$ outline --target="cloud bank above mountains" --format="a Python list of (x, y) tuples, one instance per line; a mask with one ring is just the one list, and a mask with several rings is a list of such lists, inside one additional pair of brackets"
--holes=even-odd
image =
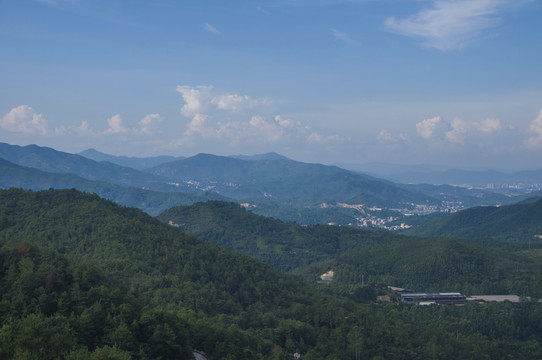
[(179, 85), (174, 89), (180, 96), (177, 117), (168, 119), (157, 113), (151, 113), (127, 122), (121, 114), (115, 114), (101, 121), (101, 126), (92, 127), (85, 120), (77, 126), (62, 125), (51, 128), (44, 114), (36, 112), (30, 105), (21, 105), (14, 108), (0, 118), (0, 128), (4, 133), (32, 135), (36, 138), (54, 143), (64, 138), (81, 139), (82, 144), (90, 139), (97, 143), (134, 143), (158, 149), (156, 153), (179, 154), (202, 152), (206, 149), (224, 149), (223, 155), (246, 152), (242, 149), (253, 149), (252, 153), (287, 150), (300, 153), (307, 151), (317, 154), (328, 151), (347, 152), (361, 152), (372, 151), (390, 154), (401, 160), (406, 156), (422, 152), (438, 154), (442, 152), (471, 154), (473, 158), (493, 155), (522, 156), (542, 150), (542, 111), (523, 128), (515, 127), (496, 118), (487, 118), (474, 121), (469, 121), (456, 117), (435, 116), (420, 120), (412, 119), (403, 132), (384, 129), (375, 132), (362, 139), (343, 133), (330, 133), (325, 129), (315, 128), (293, 117), (280, 115), (276, 100), (220, 91), (211, 85)]
[(184, 117), (190, 119), (182, 136), (173, 143), (177, 146), (193, 143), (199, 140), (223, 141), (231, 145), (237, 145), (242, 142), (249, 143), (310, 143), (323, 144), (341, 141), (341, 139), (337, 134), (325, 135), (320, 134), (309, 126), (273, 113), (273, 100), (268, 98), (256, 99), (251, 96), (225, 93), (219, 93), (211, 86), (194, 86), (180, 85), (175, 89), (181, 94), (184, 104), (179, 111)]

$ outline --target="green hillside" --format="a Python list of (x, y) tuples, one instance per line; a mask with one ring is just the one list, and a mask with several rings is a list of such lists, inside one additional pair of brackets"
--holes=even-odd
[(368, 283), (378, 283), (397, 286), (409, 289), (428, 291), (456, 291), (471, 295), (478, 294), (514, 294), (538, 297), (542, 295), (540, 280), (542, 250), (538, 249), (527, 253), (520, 251), (515, 252), (481, 247), (476, 244), (449, 238), (404, 238), (398, 241), (365, 251), (350, 251), (330, 262), (325, 263), (325, 268), (336, 268), (336, 281), (347, 284), (354, 284), (362, 280)]
[[(248, 255), (267, 263), (278, 269), (299, 273), (309, 280), (316, 280), (318, 276), (330, 269), (335, 269), (337, 284), (356, 285), (361, 283), (391, 285), (426, 291), (454, 290), (471, 294), (479, 293), (504, 294), (515, 293), (537, 297), (541, 289), (538, 276), (542, 270), (539, 259), (542, 254), (539, 249), (524, 253), (526, 246), (503, 250), (497, 243), (465, 241), (446, 238), (432, 238), (426, 239), (396, 235), (388, 232), (371, 232), (358, 229), (332, 226), (301, 226), (255, 215), (235, 204), (213, 201), (189, 206), (172, 208), (157, 217), (162, 221), (171, 224), (206, 241), (213, 241), (221, 245)], [(338, 289), (346, 295), (356, 291), (353, 287), (349, 292)]]
[(0, 251), (0, 359), (113, 359), (124, 360), (131, 359), (133, 354), (139, 354), (143, 358), (189, 358), (192, 350), (188, 345), (186, 329), (180, 320), (172, 318), (168, 312), (155, 308), (150, 308), (121, 282), (108, 279), (97, 262), (87, 259), (81, 262), (70, 261), (67, 257), (36, 246), (22, 242), (12, 247), (3, 247)]
[(53, 190), (33, 192), (11, 189), (0, 193), (0, 359), (189, 359), (193, 349), (203, 351), (212, 359), (291, 359), (296, 351), (305, 359), (349, 359), (359, 355), (365, 359), (400, 359), (501, 358), (532, 359), (542, 357), (542, 307), (537, 303), (468, 305), (461, 307), (414, 307), (397, 304), (361, 304), (324, 294), (313, 287), (249, 258), (198, 240), (135, 209), (121, 207), (111, 202), (72, 190)]
[(491, 237), (500, 241), (517, 242), (539, 242), (542, 240), (536, 235), (542, 235), (542, 199), (534, 199), (534, 201), (525, 201), (517, 204), (498, 207), (479, 207), (467, 209), (430, 222), (410, 230), (407, 233), (415, 235), (426, 236), (451, 236), (463, 238), (472, 238)]
[(287, 271), (304, 267), (312, 263), (335, 257), (352, 248), (370, 248), (390, 241), (396, 237), (389, 233), (367, 231), (345, 227), (334, 227), (325, 225), (303, 226), (293, 223), (287, 223), (274, 219), (254, 214), (234, 203), (228, 203), (217, 201), (211, 201), (204, 203), (197, 203), (190, 206), (174, 207), (156, 217), (163, 222), (172, 224), (178, 227), (181, 231), (192, 234), (206, 241), (213, 241), (220, 245), (251, 256), (280, 270)]
[[(26, 244), (43, 246), (65, 255), (76, 262), (94, 261), (112, 280), (124, 282), (132, 293), (151, 309), (166, 311), (164, 317), (173, 317), (177, 327), (190, 334), (190, 341), (182, 345), (204, 350), (215, 358), (245, 358), (271, 354), (274, 345), (292, 352), (298, 349), (306, 353), (315, 348), (319, 332), (328, 330), (319, 323), (329, 324), (340, 310), (347, 311), (352, 305), (319, 295), (305, 287), (293, 277), (281, 274), (251, 259), (189, 237), (137, 210), (118, 206), (92, 195), (83, 194), (72, 190), (35, 192), (0, 191), (0, 244), (8, 249)], [(173, 328), (163, 328), (164, 341), (173, 341), (177, 336)], [(291, 327), (292, 337), (284, 338), (279, 332)], [(322, 314), (316, 320), (306, 316), (312, 313)], [(103, 338), (102, 344), (112, 346), (116, 344)], [(180, 355), (168, 358), (185, 358)]]
[[(10, 168), (3, 177), (4, 183), (0, 185), (5, 188), (18, 187), (29, 189), (63, 188), (70, 187), (97, 194), (125, 205), (138, 207), (154, 215), (172, 206), (193, 203), (173, 201), (180, 196), (174, 195), (143, 194), (136, 191), (118, 191), (118, 186), (167, 193), (192, 193), (191, 198), (199, 198), (193, 193), (201, 193), (201, 200), (228, 198), (257, 205), (253, 210), (258, 213), (304, 224), (325, 224), (331, 222), (343, 225), (354, 224), (361, 213), (356, 210), (335, 205), (341, 202), (352, 204), (363, 204), (367, 207), (373, 204), (409, 207), (412, 203), (433, 201), (424, 195), (397, 187), (391, 183), (330, 166), (297, 162), (272, 153), (252, 156), (224, 157), (202, 154), (186, 159), (170, 162), (145, 172), (105, 161), (98, 162), (82, 156), (58, 151), (50, 148), (31, 145), (25, 147), (0, 143), (0, 158), (14, 165), (42, 171), (48, 174), (29, 171), (25, 174), (21, 169), (15, 170), (4, 161), (0, 166)], [(91, 152), (93, 158), (106, 158), (121, 163), (136, 164), (139, 168), (144, 164), (165, 161), (168, 157), (159, 157), (146, 159), (113, 157)], [(117, 186), (113, 191), (106, 192), (104, 188), (112, 188), (108, 184)], [(56, 177), (50, 174), (64, 174), (66, 178)], [(123, 193), (118, 196), (112, 192)]]
[(285, 159), (250, 161), (204, 154), (200, 154), (193, 157), (164, 164), (148, 170), (153, 174), (178, 181), (194, 180), (206, 185), (227, 196), (240, 200), (251, 199), (249, 200), (265, 199), (276, 202), (298, 205), (315, 205), (327, 202), (345, 202), (351, 204), (359, 204), (385, 206), (403, 206), (407, 203), (415, 202), (422, 203), (434, 201), (433, 199), (420, 193), (403, 189), (390, 182), (331, 166), (303, 163)]
[(88, 180), (72, 174), (66, 174), (50, 173), (31, 168), (16, 165), (0, 157), (0, 188), (7, 189), (14, 187), (29, 190), (66, 189), (76, 189), (89, 193), (93, 193), (122, 205), (138, 208), (152, 215), (156, 215), (173, 206), (188, 205), (200, 201), (226, 199), (218, 194), (210, 192), (177, 193), (167, 193), (131, 187), (125, 187), (103, 181), (96, 181)]
[(142, 170), (160, 165), (160, 164), (184, 158), (182, 157), (164, 156), (146, 157), (139, 157), (117, 156), (106, 154), (98, 151), (94, 149), (88, 149), (77, 154), (92, 160), (99, 162), (107, 161), (121, 166), (132, 168), (138, 170)]
[(154, 175), (127, 167), (120, 166), (109, 162), (97, 162), (82, 156), (63, 152), (47, 147), (42, 147), (35, 145), (22, 146), (11, 145), (4, 143), (0, 143), (0, 157), (14, 164), (43, 171), (48, 173), (73, 174), (88, 180), (98, 181), (102, 181), (128, 187), (132, 186), (135, 187), (151, 189), (159, 191), (179, 191), (177, 187), (167, 184), (166, 180)]
[(498, 205), (507, 203), (516, 197), (509, 196), (486, 189), (472, 188), (448, 185), (411, 184), (398, 184), (403, 188), (422, 193), (433, 198), (437, 198), (444, 202), (460, 203), (462, 206), (467, 207), (479, 206), (480, 204), (489, 205)]

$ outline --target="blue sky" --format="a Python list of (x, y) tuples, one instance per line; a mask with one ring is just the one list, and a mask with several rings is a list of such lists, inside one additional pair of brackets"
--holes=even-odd
[(538, 0), (283, 0), (237, 1), (147, 0), (0, 0), (0, 141), (22, 145), (33, 143), (75, 153), (91, 147), (115, 155), (147, 156), (165, 154), (189, 156), (201, 152), (223, 155), (277, 152), (297, 160), (328, 163), (354, 163), (381, 162), (411, 164), (437, 164), (458, 168), (542, 168), (542, 2)]

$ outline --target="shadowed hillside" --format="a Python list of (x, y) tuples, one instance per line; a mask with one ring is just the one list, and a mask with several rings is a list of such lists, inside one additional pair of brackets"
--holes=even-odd
[(529, 242), (527, 241), (540, 242), (542, 239), (537, 235), (542, 235), (542, 199), (535, 198), (517, 204), (499, 207), (479, 207), (467, 209), (456, 213), (430, 222), (412, 229), (407, 232), (410, 234), (425, 236), (452, 236), (464, 238), (472, 238), (491, 237), (497, 240), (515, 242)]

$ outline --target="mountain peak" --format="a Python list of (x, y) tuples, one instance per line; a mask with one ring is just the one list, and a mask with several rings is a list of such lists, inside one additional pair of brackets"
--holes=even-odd
[(290, 160), (290, 159), (286, 157), (275, 152), (267, 152), (269, 153), (250, 155), (235, 155), (229, 156), (229, 157), (242, 160), (254, 161), (265, 160)]

